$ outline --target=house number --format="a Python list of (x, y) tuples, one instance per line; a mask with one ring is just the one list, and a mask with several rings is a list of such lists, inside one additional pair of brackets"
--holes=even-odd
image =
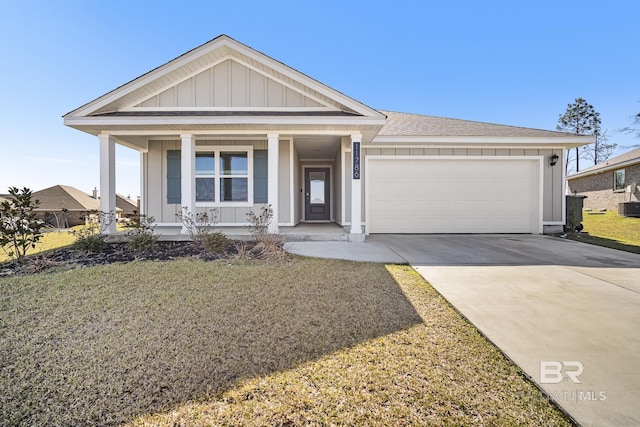
[(352, 156), (353, 158), (353, 179), (360, 179), (360, 142), (353, 142)]

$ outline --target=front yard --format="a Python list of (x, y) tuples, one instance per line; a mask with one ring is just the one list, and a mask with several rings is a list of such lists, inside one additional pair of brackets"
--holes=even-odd
[(278, 264), (221, 260), (207, 262), (193, 259), (117, 264), (51, 273), (0, 279), (0, 425), (199, 425), (570, 425), (568, 421), (513, 364), (471, 326), (410, 267), (328, 260), (294, 258), (291, 262)]

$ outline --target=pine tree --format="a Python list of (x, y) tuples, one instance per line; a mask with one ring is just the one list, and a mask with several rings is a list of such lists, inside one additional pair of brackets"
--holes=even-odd
[[(594, 107), (586, 102), (583, 98), (578, 97), (573, 104), (568, 104), (566, 112), (560, 115), (558, 121), (557, 130), (574, 133), (578, 135), (596, 135), (600, 133), (600, 128), (601, 122), (599, 113), (595, 111)], [(575, 147), (576, 172), (579, 172), (579, 166), (580, 152), (579, 147)], [(568, 170), (569, 151), (566, 156), (567, 160), (567, 168)]]

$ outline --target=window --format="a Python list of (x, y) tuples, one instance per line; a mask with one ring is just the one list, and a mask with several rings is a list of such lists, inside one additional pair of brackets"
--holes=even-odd
[(625, 169), (621, 169), (614, 171), (614, 186), (613, 190), (616, 191), (624, 191), (625, 189)]
[(196, 202), (215, 202), (215, 152), (197, 152), (195, 162)]
[(248, 201), (248, 157), (246, 152), (220, 152), (220, 164), (219, 168), (221, 177), (220, 184), (220, 201)]
[(237, 203), (246, 204), (251, 200), (252, 186), (252, 181), (250, 176), (252, 151), (252, 147), (202, 147), (196, 152), (195, 165), (196, 197), (196, 202), (206, 204), (230, 204)]

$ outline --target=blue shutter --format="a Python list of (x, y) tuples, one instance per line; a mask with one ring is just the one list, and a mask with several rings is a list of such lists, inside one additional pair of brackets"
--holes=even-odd
[(268, 203), (268, 154), (267, 150), (253, 150), (253, 162), (254, 174), (253, 178), (254, 182), (254, 203)]
[(181, 154), (180, 150), (167, 150), (167, 204), (181, 204)]

